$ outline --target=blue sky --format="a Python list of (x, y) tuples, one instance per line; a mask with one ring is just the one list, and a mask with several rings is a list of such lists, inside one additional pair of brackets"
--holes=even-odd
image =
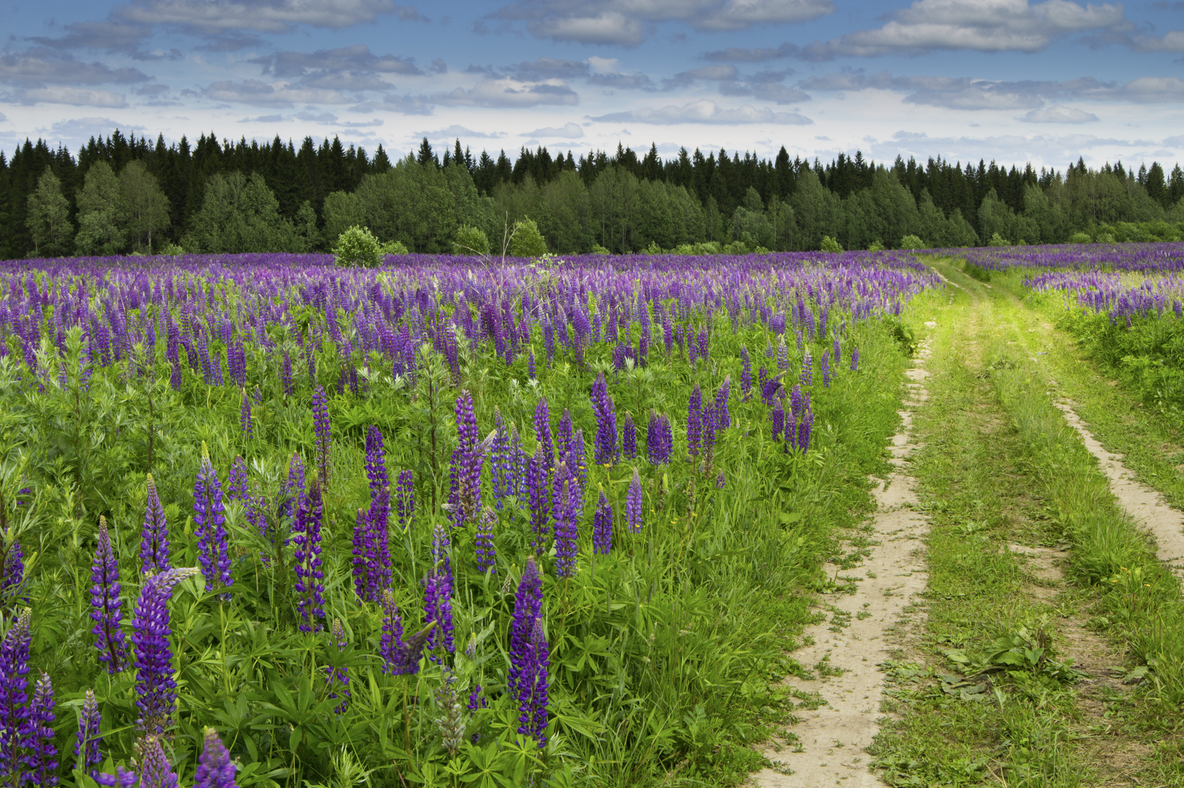
[(91, 136), (120, 130), (173, 140), (213, 132), (220, 138), (319, 140), (337, 135), (372, 152), (381, 142), (394, 157), (414, 150), (424, 135), (438, 148), (458, 138), (474, 151), (516, 153), (522, 145), (581, 153), (625, 144), (643, 153), (653, 142), (664, 157), (674, 157), (679, 147), (751, 152), (770, 158), (784, 145), (791, 155), (828, 160), (845, 151), (889, 163), (898, 155), (1064, 167), (1081, 156), (1088, 164), (1184, 161), (1184, 2), (1080, 3), (1063, 0), (922, 0), (888, 3), (829, 0), (143, 0), (124, 2), (41, 0), (0, 5), (0, 150), (10, 152), (27, 137), (76, 148)]

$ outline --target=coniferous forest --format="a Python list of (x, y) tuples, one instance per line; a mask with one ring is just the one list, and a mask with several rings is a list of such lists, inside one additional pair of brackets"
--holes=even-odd
[(934, 247), (1103, 241), (1184, 240), (1184, 171), (1178, 166), (1168, 175), (1157, 162), (1134, 171), (1120, 162), (1089, 170), (1081, 159), (1063, 171), (928, 159), (878, 163), (841, 154), (828, 163), (791, 159), (783, 146), (773, 162), (748, 153), (686, 151), (664, 160), (653, 146), (644, 156), (624, 146), (583, 156), (522, 148), (513, 161), (503, 152), (474, 154), (458, 141), (440, 154), (425, 139), (416, 153), (392, 160), (381, 145), (372, 153), (339, 140), (257, 143), (220, 141), (212, 134), (170, 145), (116, 133), (88, 141), (77, 153), (28, 140), (9, 156), (0, 151), (0, 259), (163, 252), (303, 252), (328, 250), (342, 231), (353, 225), (367, 226), (381, 242), (398, 242), (415, 253), (452, 252), (461, 227), (480, 228), (495, 254), (501, 251), (507, 227), (532, 219), (551, 253), (672, 251), (691, 252), (819, 249), (825, 236), (847, 249), (896, 248), (902, 243)]

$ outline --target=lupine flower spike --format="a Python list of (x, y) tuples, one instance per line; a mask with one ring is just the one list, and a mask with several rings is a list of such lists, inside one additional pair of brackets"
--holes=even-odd
[(237, 788), (235, 778), (235, 766), (231, 759), (228, 751), (213, 728), (206, 728), (204, 738), (204, 749), (198, 761), (198, 766), (194, 779), (193, 788)]
[[(196, 534), (198, 541), (200, 566), (208, 589), (218, 589), (231, 585), (230, 563), (221, 484), (211, 463), (208, 448), (203, 440), (201, 463), (195, 484), (194, 503)], [(228, 591), (219, 596), (224, 601), (231, 599)]]
[(141, 534), (140, 556), (143, 574), (148, 575), (166, 570), (169, 565), (169, 549), (167, 521), (152, 475), (147, 475), (147, 500)]
[(91, 617), (95, 623), (91, 633), (95, 635), (95, 644), (99, 652), (99, 660), (106, 665), (108, 673), (112, 675), (119, 673), (126, 665), (127, 645), (121, 626), (122, 610), (119, 597), (120, 587), (117, 561), (114, 556), (105, 516), (100, 516), (98, 544), (92, 566)]
[(29, 658), (31, 610), (25, 607), (0, 642), (0, 782), (9, 782), (16, 776), (18, 785), (24, 778), (24, 771), (19, 760), (30, 719), (27, 690), (28, 658)]
[(36, 683), (31, 704), (27, 745), (30, 751), (26, 761), (32, 783), (39, 788), (51, 788), (58, 783), (57, 770), (58, 764), (53, 725), (55, 717), (54, 710), (55, 705), (53, 688), (49, 675), (42, 671)]
[(199, 574), (197, 568), (173, 568), (145, 580), (134, 612), (132, 641), (137, 671), (136, 705), (140, 713), (137, 725), (142, 732), (159, 735), (171, 726), (176, 703), (176, 687), (173, 677), (172, 653), (169, 639), (171, 628), (168, 604), (175, 586), (184, 579)]
[(640, 533), (642, 526), (642, 488), (639, 476), (638, 470), (634, 468), (632, 479), (626, 495), (626, 523), (631, 533)]
[(75, 754), (77, 758), (77, 768), (89, 774), (93, 777), (97, 774), (97, 766), (103, 760), (100, 748), (102, 737), (100, 732), (101, 716), (93, 689), (87, 689), (79, 715), (79, 726), (75, 748)]
[(145, 739), (141, 764), (139, 788), (178, 788), (178, 777), (172, 769), (167, 757), (160, 737), (156, 735), (150, 735)]

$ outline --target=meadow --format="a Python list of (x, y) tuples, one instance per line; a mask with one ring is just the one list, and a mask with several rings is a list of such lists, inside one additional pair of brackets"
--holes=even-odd
[(0, 780), (89, 785), (176, 774), (183, 784), (218, 784), (197, 764), (203, 741), (223, 741), (243, 786), (574, 785), (681, 785), (738, 781), (761, 761), (750, 745), (791, 715), (795, 701), (776, 682), (799, 667), (788, 655), (816, 593), (834, 586), (822, 562), (843, 562), (835, 535), (857, 524), (870, 507), (868, 474), (882, 472), (913, 337), (901, 310), (940, 280), (908, 253), (738, 256), (593, 256), (484, 264), (472, 258), (407, 255), (376, 269), (338, 268), (327, 254), (85, 258), (0, 263), (0, 601), (4, 634), (0, 649)]

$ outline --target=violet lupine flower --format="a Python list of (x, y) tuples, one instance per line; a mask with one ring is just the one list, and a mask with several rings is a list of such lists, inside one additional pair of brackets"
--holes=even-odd
[(797, 426), (797, 446), (803, 453), (807, 452), (809, 448), (814, 418), (811, 406), (809, 394), (807, 395), (800, 419)]
[(114, 555), (105, 517), (100, 516), (98, 542), (92, 565), (91, 618), (95, 623), (91, 633), (95, 635), (95, 645), (99, 652), (99, 660), (105, 664), (109, 674), (116, 675), (126, 666), (127, 644), (121, 627), (122, 611), (119, 595), (120, 587), (117, 561)]
[(813, 359), (808, 349), (803, 353), (802, 368), (800, 378), (801, 384), (807, 386), (811, 386), (813, 382)]
[(717, 432), (730, 427), (730, 415), (728, 407), (728, 402), (730, 395), (730, 390), (731, 378), (729, 373), (719, 388), (716, 395), (715, 405), (716, 427)]
[(164, 750), (161, 739), (155, 735), (149, 735), (145, 739), (139, 777), (140, 777), (139, 788), (178, 788), (178, 777), (172, 769)]
[(561, 578), (570, 577), (575, 574), (578, 549), (578, 521), (580, 493), (578, 476), (565, 462), (556, 471), (553, 493), (553, 513), (556, 560), (556, 575)]
[(718, 473), (716, 480), (716, 489), (723, 489), (726, 485), (726, 477), (725, 472), (722, 468)]
[(549, 648), (544, 632), (541, 617), (534, 621), (518, 681), (519, 723), (518, 733), (532, 737), (537, 741), (540, 748), (545, 747), (546, 737), (545, 732), (548, 722), (549, 663)]
[(631, 482), (626, 495), (625, 517), (627, 526), (631, 532), (636, 534), (641, 532), (643, 508), (642, 487), (638, 471), (635, 467)]
[(537, 380), (537, 375), (535, 357), (533, 352), (533, 348), (531, 348), (528, 357), (528, 366), (527, 370), (528, 378), (532, 380)]
[(297, 503), (305, 488), (305, 466), (298, 453), (294, 453), (290, 461), (288, 477), (286, 482), (281, 487), (278, 515), (281, 520), (287, 520), (294, 517)]
[(601, 490), (593, 521), (593, 553), (608, 555), (612, 546), (612, 519), (613, 515), (612, 508), (603, 490)]
[(23, 550), (18, 542), (14, 540), (4, 555), (3, 567), (0, 571), (0, 599), (10, 603), (19, 595), (24, 579), (25, 568), (23, 558)]
[(427, 645), (430, 650), (441, 646), (447, 653), (454, 653), (452, 608), (453, 580), (451, 566), (451, 545), (448, 535), (438, 523), (434, 529), (431, 556), (432, 564), (425, 580), (425, 623), (435, 623), (435, 628), (429, 633)]
[(753, 382), (750, 357), (746, 346), (742, 346), (740, 350), (740, 358), (742, 363), (742, 367), (740, 381), (742, 398), (747, 400), (751, 393)]
[(780, 372), (786, 373), (790, 370), (788, 348), (785, 341), (784, 335), (779, 337), (776, 353), (777, 367)]
[[(201, 463), (195, 485), (194, 517), (198, 541), (200, 566), (208, 589), (217, 589), (231, 585), (230, 563), (221, 484), (211, 463), (207, 446), (203, 440)], [(229, 601), (231, 594), (225, 591), (219, 597), (224, 601)]]
[(352, 562), (355, 590), (358, 597), (363, 600), (371, 600), (376, 591), (372, 584), (372, 575), (370, 565), (373, 560), (373, 554), (372, 533), (369, 521), (369, 516), (366, 510), (358, 509), (356, 516), (352, 547)]
[[(346, 712), (350, 695), (348, 669), (344, 667), (338, 668), (326, 665), (328, 696), (331, 700), (341, 698), (341, 703), (334, 708), (335, 713), (340, 714)], [(340, 652), (348, 647), (349, 643), (342, 624), (339, 618), (335, 618), (331, 630), (331, 634)]]
[(314, 425), (317, 467), (319, 480), (323, 489), (327, 489), (330, 479), (330, 462), (331, 432), (327, 396), (323, 387), (318, 384), (314, 390), (312, 398), (312, 409)]
[(855, 348), (852, 352), (851, 356), (850, 369), (852, 371), (858, 371), (859, 363), (859, 349)]
[(509, 653), (510, 665), (507, 677), (507, 689), (512, 692), (516, 689), (527, 659), (529, 640), (535, 623), (541, 615), (542, 591), (542, 582), (538, 567), (534, 557), (528, 557), (516, 592)]
[(458, 435), (458, 444), (452, 455), (450, 474), (452, 483), (449, 497), (453, 526), (460, 527), (477, 516), (481, 507), (481, 491), (480, 487), (481, 473), (484, 462), (484, 447), (480, 441), (471, 394), (463, 389), (456, 402), (456, 420)]
[(513, 494), (517, 486), (514, 450), (511, 433), (506, 427), (499, 408), (495, 407), (495, 435), (491, 449), (491, 478), (495, 508), (500, 511), (503, 507), (505, 498)]
[(836, 369), (841, 365), (842, 360), (840, 338), (836, 335), (833, 342), (833, 358)]
[(711, 452), (715, 446), (716, 428), (717, 422), (714, 402), (708, 402), (703, 408), (701, 414), (701, 447), (704, 452)]
[(251, 403), (245, 386), (242, 391), (240, 410), (240, 424), (244, 438), (249, 441), (253, 436), (253, 421)]
[(622, 423), (622, 455), (626, 458), (631, 460), (636, 459), (638, 455), (637, 434), (636, 426), (630, 413), (626, 411)]
[(402, 623), (391, 590), (385, 589), (382, 596), (382, 606), (384, 613), (380, 646), (380, 654), (384, 661), (383, 671), (393, 675), (405, 675), (418, 673), (420, 656), (428, 637), (428, 633), (436, 628), (433, 621), (423, 630), (409, 637), (407, 643), (402, 640)]
[(289, 354), (285, 351), (281, 371), (281, 376), (282, 388), (285, 396), (289, 397), (293, 396), (295, 392), (291, 359)]
[(526, 474), (531, 515), (532, 543), (536, 554), (541, 554), (546, 546), (546, 538), (550, 531), (549, 527), (551, 506), (550, 491), (548, 486), (547, 473), (544, 466), (545, 461), (541, 445), (529, 461)]
[(194, 779), (193, 788), (236, 788), (235, 774), (236, 768), (230, 757), (229, 753), (214, 728), (206, 728), (204, 738), (204, 749), (199, 757), (197, 770)]
[(820, 370), (824, 387), (829, 388), (831, 381), (831, 371), (829, 363), (829, 353), (824, 352), (820, 358)]
[(87, 689), (79, 715), (79, 726), (75, 748), (75, 754), (77, 758), (77, 768), (93, 777), (97, 774), (97, 766), (103, 761), (100, 748), (102, 737), (100, 730), (101, 716), (93, 690)]
[(321, 531), (323, 512), (322, 496), (319, 478), (314, 476), (306, 494), (301, 495), (291, 540), (295, 547), (294, 553), (296, 580), (294, 590), (297, 596), (297, 607), (302, 620), (298, 627), (302, 632), (313, 632), (320, 629), (320, 621), (324, 616), (324, 591), (321, 552)]
[(556, 434), (556, 443), (557, 461), (562, 462), (567, 459), (573, 445), (574, 444), (575, 434), (574, 424), (569, 410), (565, 408), (560, 418)]
[(596, 464), (610, 466), (616, 462), (618, 449), (617, 424), (613, 400), (607, 389), (607, 384), (602, 371), (592, 386), (591, 399), (597, 422), (597, 429), (593, 460)]
[(772, 436), (774, 441), (780, 441), (785, 432), (786, 418), (786, 414), (781, 400), (779, 398), (776, 402), (770, 415), (772, 423)]
[(687, 424), (687, 433), (688, 455), (692, 457), (696, 456), (700, 453), (702, 436), (702, 394), (699, 386), (696, 381), (689, 398)]
[(477, 570), (483, 574), (488, 570), (496, 574), (496, 551), (493, 531), (497, 516), (491, 508), (487, 507), (482, 512), (475, 540)]
[(554, 469), (555, 451), (549, 420), (549, 406), (545, 397), (540, 397), (536, 407), (534, 419), (534, 429), (538, 446), (542, 453), (543, 465), (543, 470), (548, 474)]
[(673, 438), (671, 426), (668, 418), (663, 414), (658, 414), (651, 410), (647, 431), (647, 458), (651, 464), (657, 465), (669, 462), (673, 452)]
[(802, 410), (804, 400), (800, 384), (795, 384), (790, 393), (790, 417), (796, 419)]
[(176, 687), (173, 677), (172, 654), (169, 639), (171, 628), (168, 604), (175, 586), (183, 580), (199, 573), (198, 568), (172, 568), (148, 578), (144, 582), (134, 611), (132, 640), (137, 671), (136, 694), (136, 705), (140, 713), (137, 723), (138, 730), (151, 734), (162, 734), (172, 724), (176, 701)]
[(397, 478), (395, 499), (398, 521), (401, 529), (406, 531), (410, 528), (413, 521), (415, 505), (413, 472), (408, 469), (400, 472)]
[(30, 708), (29, 727), (27, 733), (26, 742), (29, 752), (26, 758), (26, 764), (30, 771), (29, 775), (34, 786), (50, 788), (58, 784), (57, 769), (58, 765), (53, 726), (55, 715), (54, 711), (55, 703), (52, 683), (48, 674), (41, 672), (35, 686)]
[(390, 585), (391, 571), (389, 546), (390, 492), (385, 462), (385, 454), (382, 432), (373, 424), (368, 430), (366, 444), (366, 469), (371, 496), (371, 505), (368, 513), (367, 522), (370, 531), (368, 540), (369, 550), (367, 560), (369, 593), (365, 599), (377, 602), (380, 589)]
[(246, 462), (240, 455), (236, 455), (229, 472), (226, 493), (226, 498), (230, 501), (246, 501), (249, 495)]
[(27, 734), (30, 718), (30, 711), (27, 701), (29, 647), (31, 638), (31, 610), (25, 607), (0, 642), (0, 782), (15, 781), (16, 786), (25, 781), (26, 774), (21, 765), (20, 756), (27, 743)]

